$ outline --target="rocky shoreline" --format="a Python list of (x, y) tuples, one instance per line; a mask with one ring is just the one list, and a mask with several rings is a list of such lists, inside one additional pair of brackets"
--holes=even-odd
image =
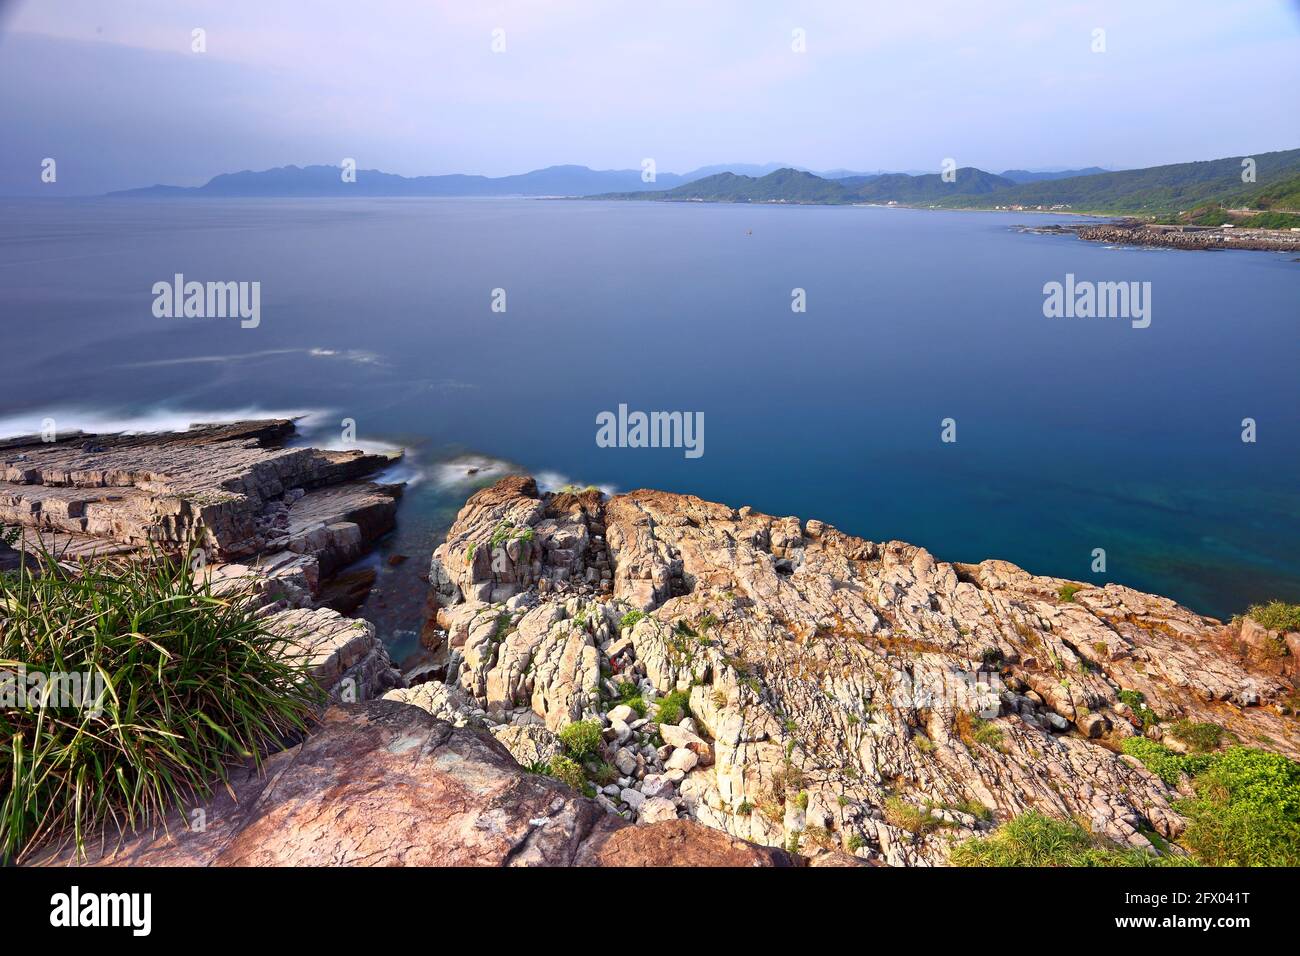
[[(628, 820), (692, 819), (750, 841), (810, 856), (847, 852), (864, 861), (894, 865), (940, 865), (952, 844), (1029, 810), (1086, 820), (1093, 831), (1123, 845), (1150, 850), (1181, 832), (1183, 821), (1172, 805), (1181, 795), (1120, 750), (1124, 739), (1143, 733), (1182, 746), (1144, 715), (1215, 723), (1236, 738), (1300, 757), (1300, 724), (1293, 709), (1300, 635), (1275, 635), (1245, 619), (1228, 625), (1131, 589), (1034, 576), (1003, 561), (954, 566), (904, 542), (872, 542), (846, 535), (819, 521), (779, 518), (663, 492), (540, 494), (531, 479), (511, 476), (472, 496), (431, 562), (439, 628), (430, 635), (439, 682), (391, 692), (458, 724), (487, 726), (525, 763), (555, 751), (556, 733), (576, 721), (598, 721), (604, 743), (588, 769), (603, 808)], [(666, 723), (661, 706), (672, 699), (673, 719)], [(682, 697), (691, 715), (677, 720)]]
[[(1122, 751), (1125, 740), (1142, 735), (1185, 750), (1169, 726), (1181, 719), (1217, 727), (1227, 738), (1300, 758), (1297, 684), (1300, 635), (1270, 632), (1246, 618), (1226, 624), (1132, 589), (1036, 576), (1003, 561), (949, 564), (913, 545), (853, 538), (820, 521), (778, 517), (658, 491), (543, 493), (528, 476), (509, 476), (471, 495), (430, 562), (431, 618), (424, 630), (425, 661), (401, 676), (368, 624), (320, 606), (322, 582), (391, 527), (399, 490), (369, 480), (388, 458), (286, 447), (291, 422), (202, 427), (180, 434), (1, 443), (0, 523), (19, 523), (75, 554), (130, 554), (155, 543), (202, 542), (214, 582), (257, 581), (269, 620), (308, 654), (336, 703), (307, 741), (267, 760), (264, 774), (245, 772), (203, 809), (217, 828), (193, 834), (180, 815), (159, 831), (111, 835), (91, 857), (103, 864), (486, 864), (943, 865), (954, 843), (983, 835), (1028, 810), (1084, 822), (1098, 837), (1151, 853), (1183, 832), (1179, 790)], [(572, 763), (571, 787), (552, 778), (561, 758)], [(66, 851), (42, 862), (73, 862)]]
[(1024, 231), (1048, 235), (1072, 234), (1083, 240), (1111, 244), (1198, 250), (1244, 250), (1300, 253), (1300, 232), (1264, 229), (1161, 225), (1134, 219), (1121, 219), (1106, 223), (1078, 223), (1023, 227)]

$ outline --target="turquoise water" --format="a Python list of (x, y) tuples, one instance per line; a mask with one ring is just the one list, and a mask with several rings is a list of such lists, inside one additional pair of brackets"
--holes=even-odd
[[(250, 413), (305, 412), (304, 433), (318, 442), (337, 439), (342, 418), (355, 418), (359, 439), (408, 448), (400, 476), (413, 480), (394, 535), (379, 554), (380, 586), (363, 612), (379, 621), (400, 653), (413, 645), (425, 558), (472, 487), (467, 464), (444, 464), (468, 453), (567, 480), (619, 488), (660, 487), (775, 513), (816, 517), (868, 538), (911, 540), (950, 560), (1008, 559), (1040, 573), (1132, 584), (1222, 617), (1270, 596), (1300, 601), (1300, 381), (1297, 377), (1300, 264), (1281, 254), (1122, 249), (1016, 230), (1057, 220), (1044, 216), (854, 208), (448, 199), (442, 200), (0, 202), (0, 282), (5, 348), (0, 431), (34, 431), (50, 415), (67, 427), (171, 422)], [(261, 325), (243, 330), (236, 319), (155, 319), (151, 287), (179, 272), (188, 279), (261, 282)], [(1117, 319), (1045, 319), (1042, 286), (1070, 274), (1091, 281), (1151, 281), (1152, 325), (1143, 330)], [(623, 403), (635, 409), (704, 412), (705, 454), (691, 460), (678, 449), (597, 447), (595, 415)], [(1258, 442), (1239, 440), (1244, 417), (1257, 419)], [(1107, 550), (1107, 573), (1090, 572), (1093, 548)], [(956, 419), (957, 442), (940, 442), (940, 421)], [(806, 289), (807, 312), (790, 311), (793, 288)], [(495, 288), (506, 289), (506, 312), (490, 310)], [(397, 567), (382, 561), (387, 552), (412, 556)]]

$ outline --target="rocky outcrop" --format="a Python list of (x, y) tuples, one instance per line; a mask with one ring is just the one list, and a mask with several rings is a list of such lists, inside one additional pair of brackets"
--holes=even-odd
[(1033, 575), (1003, 561), (951, 565), (905, 542), (870, 542), (816, 521), (774, 517), (679, 495), (643, 490), (620, 496), (540, 494), (531, 479), (513, 476), (471, 497), (432, 560), (431, 577), (439, 603), (430, 643), (446, 686), (459, 692), (460, 708), (502, 735), (506, 727), (540, 724), (553, 733), (580, 719), (599, 721), (603, 743), (586, 768), (596, 800), (615, 816), (639, 822), (692, 819), (746, 840), (813, 853), (848, 851), (863, 860), (905, 865), (942, 864), (951, 845), (1030, 809), (1085, 820), (1096, 833), (1132, 847), (1151, 848), (1150, 836), (1176, 837), (1185, 825), (1173, 806), (1178, 794), (1120, 750), (1126, 736), (1160, 736), (1170, 720), (1214, 722), (1242, 741), (1300, 757), (1300, 723), (1294, 713), (1295, 675), (1283, 635), (1260, 639), (1239, 622), (1225, 625), (1161, 598), (1112, 584), (1101, 586)]
[(252, 590), (272, 630), (290, 639), (290, 652), (304, 656), (333, 700), (355, 701), (373, 698), (402, 683), (372, 625), (317, 607), (323, 580), (364, 553), (376, 539), (392, 528), (401, 487), (364, 480), (394, 459), (357, 451), (326, 451), (287, 445), (295, 430), (292, 421), (274, 420), (223, 425), (196, 425), (185, 431), (131, 435), (34, 436), (0, 442), (0, 524), (20, 529), (19, 547), (31, 552), (42, 548), (62, 559), (147, 558), (150, 551), (189, 553), (215, 591)]
[(300, 745), (266, 759), (262, 772), (245, 767), (199, 809), (175, 815), (157, 830), (126, 835), (106, 834), (92, 843), (84, 860), (67, 847), (37, 859), (38, 866), (80, 862), (102, 866), (661, 866), (670, 865), (783, 866), (793, 862), (785, 852), (748, 844), (695, 823), (674, 820), (656, 827), (634, 828), (551, 778), (525, 772), (489, 733), (436, 720), (418, 708), (385, 700), (327, 710), (320, 727)]

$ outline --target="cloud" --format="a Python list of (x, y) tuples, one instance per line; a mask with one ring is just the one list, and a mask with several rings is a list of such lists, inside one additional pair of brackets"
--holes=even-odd
[[(30, 181), (30, 154), (59, 150), (85, 167), (81, 181), (118, 189), (162, 180), (188, 184), (233, 169), (356, 158), (362, 167), (412, 174), (470, 171), (498, 175), (569, 161), (601, 168), (636, 168), (649, 155), (667, 172), (718, 162), (784, 160), (807, 167), (928, 168), (948, 154), (987, 167), (1099, 164), (1130, 166), (1289, 146), (1277, 117), (1289, 115), (1300, 66), (1289, 50), (1298, 32), (1294, 8), (1268, 0), (1062, 4), (1032, 2), (868, 4), (853, 0), (796, 3), (563, 0), (485, 3), (316, 0), (310, 3), (231, 4), (220, 0), (28, 3), (10, 15), (0, 65), (0, 119), (24, 165), (0, 168), (0, 192), (9, 192), (6, 174)], [(1109, 49), (1101, 56), (1088, 49), (1094, 27), (1106, 29)], [(207, 53), (190, 52), (191, 30), (206, 29)], [(791, 51), (791, 30), (806, 30), (807, 54)], [(491, 30), (506, 30), (506, 53), (491, 52)], [(1196, 103), (1197, 122), (1187, 122), (1186, 103)]]

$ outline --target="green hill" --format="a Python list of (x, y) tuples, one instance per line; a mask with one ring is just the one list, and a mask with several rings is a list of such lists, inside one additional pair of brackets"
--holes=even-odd
[[(1241, 178), (1243, 156), (1222, 159), (1170, 165), (1023, 184), (991, 194), (988, 198), (998, 205), (1050, 206), (1067, 204), (1076, 211), (1163, 215), (1185, 212), (1210, 203), (1220, 203), (1245, 192)], [(1250, 192), (1260, 192), (1264, 187), (1300, 176), (1300, 149), (1255, 155), (1257, 184)], [(942, 206), (967, 208), (986, 205), (982, 197), (954, 197), (940, 202)]]
[[(596, 198), (662, 201), (773, 202), (829, 204), (864, 202), (935, 206), (943, 208), (991, 208), (996, 206), (1065, 207), (1071, 211), (1148, 216), (1180, 221), (1232, 221), (1282, 227), (1292, 223), (1291, 210), (1300, 209), (1300, 149), (1254, 155), (1257, 183), (1242, 184), (1242, 157), (1017, 183), (1012, 179), (971, 167), (958, 168), (954, 182), (945, 182), (940, 174), (882, 174), (831, 180), (786, 167), (759, 178), (724, 172), (665, 190), (605, 194)], [(1236, 209), (1266, 210), (1265, 218), (1251, 219), (1227, 211)]]
[(955, 169), (954, 182), (944, 181), (940, 174), (911, 175), (905, 174), (890, 174), (867, 177), (855, 177), (838, 182), (855, 190), (859, 201), (872, 202), (896, 202), (906, 204), (931, 204), (950, 199), (955, 196), (970, 197), (986, 196), (1016, 186), (1014, 180), (971, 167)]
[(813, 174), (785, 168), (761, 177), (754, 177), (724, 172), (667, 190), (647, 192), (610, 194), (598, 198), (637, 199), (669, 201), (749, 202), (777, 202), (831, 204), (855, 202), (855, 195), (838, 181), (824, 179)]

